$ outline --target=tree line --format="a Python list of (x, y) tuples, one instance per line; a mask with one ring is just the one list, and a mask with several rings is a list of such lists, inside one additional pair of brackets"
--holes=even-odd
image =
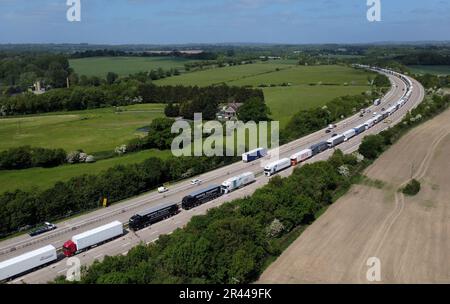
[(149, 82), (142, 82), (132, 79), (123, 79), (110, 84), (106, 84), (95, 87), (74, 86), (68, 89), (55, 89), (39, 95), (27, 93), (6, 97), (0, 97), (0, 115), (16, 115), (33, 114), (60, 111), (69, 111), (89, 109), (112, 106), (122, 106), (140, 103), (182, 103), (186, 106), (182, 112), (190, 119), (194, 111), (205, 112), (205, 117), (212, 118), (217, 111), (218, 103), (233, 101), (242, 103), (254, 96), (264, 99), (263, 91), (256, 89), (230, 86), (224, 85), (203, 87), (193, 86), (158, 86)]
[(62, 149), (53, 149), (39, 148), (27, 146), (23, 146), (19, 147), (11, 148), (5, 151), (0, 152), (0, 170), (14, 170), (25, 169), (35, 167), (42, 167), (46, 168), (55, 167), (60, 165), (66, 162), (66, 152)]
[(38, 80), (54, 88), (66, 87), (66, 79), (72, 72), (66, 55), (55, 54), (13, 53), (13, 54), (4, 52), (0, 54), (0, 82), (4, 88), (2, 93), (6, 95), (25, 91)]
[(35, 189), (28, 191), (17, 190), (12, 192), (6, 192), (0, 195), (0, 236), (3, 237), (16, 231), (36, 225), (45, 221), (55, 221), (85, 211), (91, 210), (100, 207), (102, 198), (108, 198), (109, 202), (113, 203), (150, 190), (165, 183), (191, 177), (238, 160), (232, 157), (182, 157), (178, 158), (172, 157), (166, 160), (153, 157), (141, 163), (129, 165), (119, 165), (95, 175), (84, 175), (73, 178), (65, 182), (57, 182), (52, 188), (44, 190)]
[(327, 103), (324, 107), (304, 110), (297, 113), (292, 117), (286, 127), (280, 133), (280, 143), (286, 143), (321, 129), (332, 123), (354, 114), (370, 105), (374, 99), (378, 98), (379, 94), (373, 92), (372, 95), (368, 96), (363, 94), (359, 95), (350, 95), (336, 98)]

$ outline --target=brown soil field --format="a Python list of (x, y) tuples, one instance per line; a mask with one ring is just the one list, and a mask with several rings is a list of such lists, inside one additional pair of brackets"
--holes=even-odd
[[(370, 267), (366, 265), (369, 258), (376, 257), (380, 262), (381, 283), (450, 283), (450, 110), (412, 130), (381, 156), (365, 173), (369, 179), (383, 181), (376, 187), (368, 183), (353, 186), (348, 193), (336, 202), (291, 245), (262, 275), (258, 283), (370, 283), (366, 277)], [(422, 189), (415, 197), (405, 196), (399, 191), (412, 177), (421, 181)]]

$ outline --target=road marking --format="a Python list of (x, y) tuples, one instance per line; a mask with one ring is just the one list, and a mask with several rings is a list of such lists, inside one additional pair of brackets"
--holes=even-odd
[(151, 235), (153, 235), (158, 233), (158, 231), (155, 231), (150, 234)]
[(63, 272), (67, 271), (67, 268), (64, 268), (64, 269), (57, 272), (59, 274)]
[(104, 255), (105, 254), (100, 254), (96, 256), (95, 255), (94, 259), (100, 258), (100, 257)]
[(125, 247), (129, 245), (130, 243), (129, 242), (124, 244), (123, 243), (122, 247)]

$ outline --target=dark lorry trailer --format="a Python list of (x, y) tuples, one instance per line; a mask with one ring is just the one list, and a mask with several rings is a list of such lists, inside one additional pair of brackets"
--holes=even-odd
[(162, 204), (151, 208), (142, 212), (138, 213), (130, 218), (129, 223), (129, 227), (134, 231), (136, 231), (158, 222), (164, 219), (174, 216), (179, 213), (179, 208), (178, 204), (171, 203), (167, 204)]
[(222, 195), (221, 186), (219, 185), (212, 185), (208, 187), (200, 190), (198, 190), (186, 196), (182, 199), (182, 208), (186, 210), (188, 210), (192, 208), (205, 203), (216, 198), (221, 196)]
[(312, 150), (313, 156), (314, 156), (328, 149), (328, 143), (324, 141), (319, 143), (318, 143), (311, 146), (310, 149)]

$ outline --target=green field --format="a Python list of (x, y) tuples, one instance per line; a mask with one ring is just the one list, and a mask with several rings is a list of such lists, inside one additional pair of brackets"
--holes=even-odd
[(87, 153), (91, 153), (114, 150), (117, 146), (123, 144), (140, 133), (136, 130), (147, 125), (155, 118), (164, 116), (162, 104), (140, 104), (121, 108), (123, 112), (116, 112), (114, 108), (107, 108), (73, 112), (68, 112), (45, 115), (0, 119), (0, 151), (13, 147), (25, 145), (48, 148), (64, 148), (67, 152), (78, 149), (82, 149)]
[(94, 57), (90, 58), (73, 59), (69, 61), (70, 65), (78, 75), (105, 77), (108, 72), (114, 72), (121, 76), (127, 76), (127, 75), (139, 72), (147, 72), (153, 69), (161, 68), (165, 70), (168, 70), (172, 68), (184, 69), (184, 64), (199, 61), (175, 57)]
[(170, 151), (148, 150), (118, 157), (103, 160), (90, 164), (82, 164), (66, 165), (53, 168), (34, 168), (22, 170), (0, 171), (0, 193), (7, 191), (12, 191), (16, 189), (29, 190), (33, 187), (37, 187), (40, 189), (45, 189), (49, 188), (59, 181), (66, 181), (73, 177), (85, 174), (96, 174), (100, 172), (116, 165), (123, 165), (141, 162), (152, 156), (164, 159), (171, 155)]
[(446, 65), (437, 66), (423, 65), (418, 65), (414, 66), (408, 66), (408, 67), (413, 73), (418, 74), (424, 74), (443, 75), (450, 75), (450, 66)]
[(293, 114), (299, 111), (322, 106), (336, 97), (340, 97), (346, 95), (356, 95), (365, 92), (371, 88), (367, 86), (319, 86), (297, 85), (298, 86), (287, 87), (265, 88), (264, 91), (265, 97), (267, 104), (270, 108), (272, 113), (271, 117), (276, 120), (280, 120), (280, 128), (283, 129), (289, 121)]
[[(368, 77), (375, 74), (342, 66), (333, 65), (327, 66), (301, 66), (295, 65), (295, 61), (268, 61), (249, 65), (233, 66), (189, 73), (156, 81), (155, 83), (161, 85), (169, 85), (183, 84), (204, 86), (223, 83), (230, 85), (257, 87), (261, 85), (276, 85), (276, 87), (263, 88), (266, 101), (272, 112), (272, 118), (280, 121), (280, 128), (285, 126), (293, 114), (301, 110), (321, 106), (334, 98), (349, 94), (360, 94), (370, 89), (367, 83)], [(278, 86), (284, 83), (290, 83), (288, 87)]]
[(290, 62), (267, 61), (269, 62), (265, 62), (219, 68), (205, 70), (188, 73), (155, 81), (155, 84), (162, 85), (192, 85), (205, 86), (224, 83), (229, 83), (235, 81), (268, 73), (274, 73), (278, 69), (282, 70), (294, 67), (294, 65)]

